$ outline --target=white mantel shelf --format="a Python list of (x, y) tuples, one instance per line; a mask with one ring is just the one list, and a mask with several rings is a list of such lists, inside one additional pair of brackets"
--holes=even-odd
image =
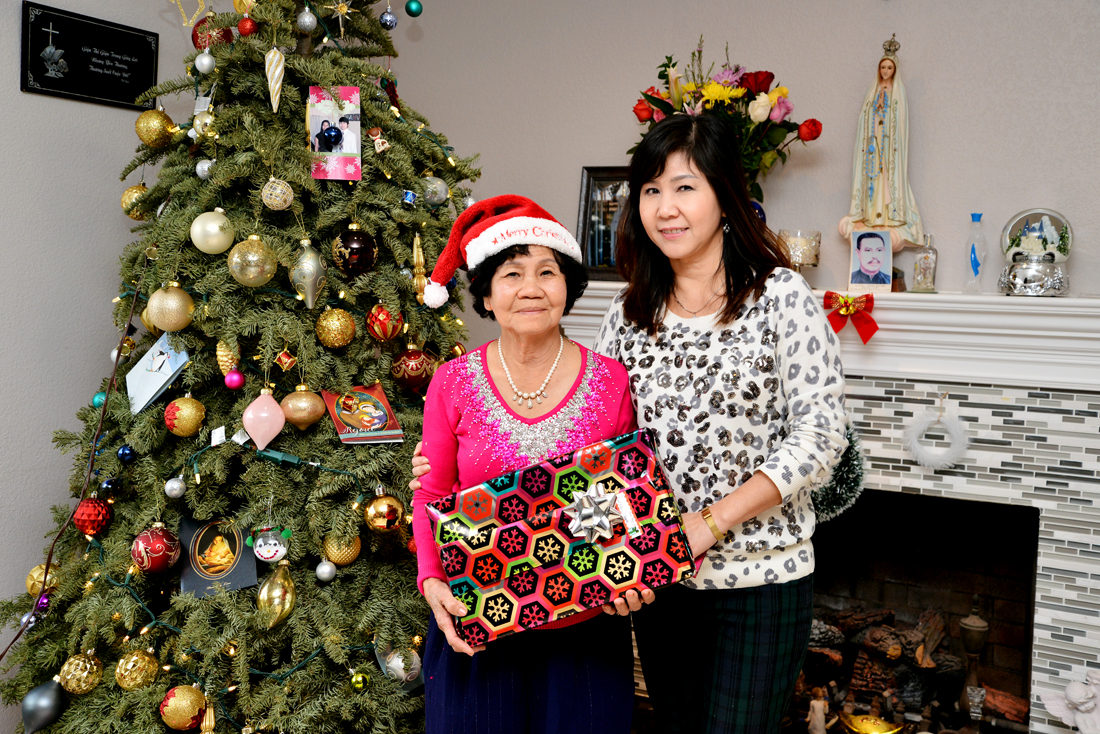
[[(889, 293), (875, 295), (873, 315), (880, 328), (867, 345), (863, 344), (850, 323), (840, 333), (845, 372), (850, 375), (919, 378), (957, 382), (1100, 391), (1100, 299), (1016, 297), (996, 295)], [(592, 280), (585, 295), (563, 321), (569, 336), (591, 346), (604, 314), (622, 283)], [(825, 291), (814, 291), (821, 303)]]

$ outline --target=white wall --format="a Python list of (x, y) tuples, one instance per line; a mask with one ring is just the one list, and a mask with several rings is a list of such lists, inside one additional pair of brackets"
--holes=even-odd
[[(393, 61), (402, 95), (448, 137), (460, 154), (481, 153), (484, 177), (472, 187), (477, 198), (516, 192), (533, 198), (574, 229), (582, 165), (625, 165), (642, 128), (630, 112), (640, 90), (657, 83), (656, 66), (669, 54), (686, 63), (702, 31), (706, 35), (705, 58), (720, 63), (728, 40), (731, 61), (771, 72), (791, 91), (795, 120), (815, 117), (823, 122), (824, 134), (764, 181), (765, 205), (771, 227), (820, 229), (823, 233), (823, 266), (805, 271), (814, 287), (845, 287), (847, 247), (836, 232), (837, 221), (847, 212), (857, 113), (882, 52), (881, 44), (895, 32), (901, 45), (899, 67), (910, 101), (909, 177), (928, 232), (934, 233), (940, 254), (939, 290), (960, 291), (964, 282), (965, 244), (972, 212), (983, 212), (986, 236), (996, 242), (1010, 215), (1031, 207), (1050, 207), (1064, 214), (1073, 225), (1076, 243), (1070, 266), (1072, 295), (1100, 295), (1096, 240), (1100, 232), (1100, 195), (1094, 179), (1100, 159), (1095, 119), (1100, 109), (1100, 51), (1094, 41), (1100, 29), (1100, 5), (1092, 1), (880, 0), (737, 2), (710, 0), (600, 0), (593, 2), (554, 0), (432, 0), (416, 21), (397, 10), (401, 22), (394, 33), (400, 57)], [(494, 329), (477, 328), (473, 314), (471, 345), (493, 336)], [(911, 285), (912, 251), (897, 259)], [(987, 268), (991, 290), (1001, 265), (995, 260)]]
[[(139, 143), (134, 131), (136, 111), (19, 92), (21, 3), (9, 1), (0, 38), (0, 109), (4, 110), (5, 124), (0, 127), (0, 209), (3, 234), (3, 266), (0, 270), (0, 382), (4, 405), (0, 442), (0, 597), (25, 593), (24, 578), (30, 568), (44, 560), (50, 505), (72, 503), (68, 490), (71, 457), (60, 455), (50, 444), (54, 429), (79, 429), (75, 411), (89, 402), (111, 367), (110, 354), (120, 337), (111, 320), (112, 300), (118, 293), (119, 253), (133, 237), (119, 203), (123, 190), (139, 181), (137, 172), (121, 183), (118, 176)], [(175, 5), (145, 0), (113, 0), (109, 3), (80, 0), (46, 0), (49, 6), (160, 33), (160, 80), (172, 79), (183, 72), (182, 58), (193, 48)], [(18, 706), (0, 710), (0, 730), (13, 730), (19, 718)], [(188, 104), (166, 99), (166, 109), (175, 121), (187, 120)], [(13, 631), (0, 634), (0, 646), (6, 645)], [(63, 49), (67, 40), (57, 36), (56, 45)]]

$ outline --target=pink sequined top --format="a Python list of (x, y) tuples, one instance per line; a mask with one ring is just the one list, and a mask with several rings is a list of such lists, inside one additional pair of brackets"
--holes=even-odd
[[(537, 418), (527, 418), (512, 409), (490, 378), (486, 363), (487, 344), (440, 367), (431, 381), (424, 410), (423, 455), (429, 460), (431, 471), (421, 478), (421, 489), (414, 495), (413, 527), (418, 553), (418, 586), (423, 594), (423, 582), (429, 578), (446, 579), (424, 505), (498, 476), (636, 429), (636, 421), (625, 368), (618, 362), (579, 346), (583, 365), (569, 393), (554, 410)], [(579, 622), (579, 614), (561, 621)]]

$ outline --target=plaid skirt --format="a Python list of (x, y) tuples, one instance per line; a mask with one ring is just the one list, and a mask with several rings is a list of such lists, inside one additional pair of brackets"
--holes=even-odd
[(806, 654), (813, 612), (813, 575), (789, 582), (731, 590), (691, 590), (678, 585), (657, 591), (655, 602), (633, 614), (634, 628), (647, 689), (662, 734), (776, 734), (786, 711)]
[(634, 697), (633, 660), (629, 618), (601, 614), (591, 619), (560, 629), (532, 630), (495, 640), (472, 657), (453, 651), (431, 617), (423, 657), (427, 734), (630, 734)]

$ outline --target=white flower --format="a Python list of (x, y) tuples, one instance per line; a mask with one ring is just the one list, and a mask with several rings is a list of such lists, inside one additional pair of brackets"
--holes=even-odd
[(748, 111), (750, 119), (755, 123), (760, 123), (768, 118), (771, 110), (771, 102), (767, 93), (760, 93), (748, 106)]

